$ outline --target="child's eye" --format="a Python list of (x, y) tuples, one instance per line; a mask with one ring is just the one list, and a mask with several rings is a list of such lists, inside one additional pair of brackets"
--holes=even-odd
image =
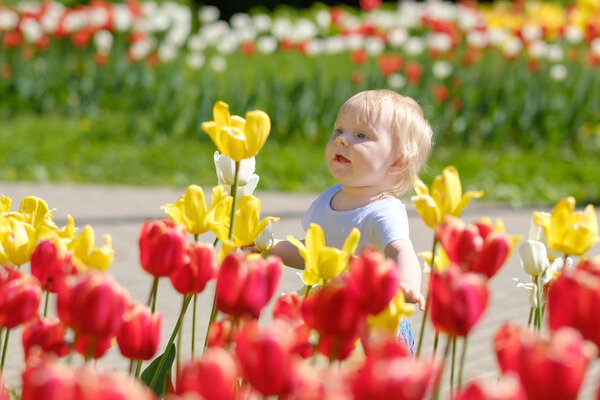
[(334, 133), (337, 137), (337, 135), (341, 135), (343, 132), (344, 131), (340, 128), (336, 128), (334, 131)]
[(360, 139), (366, 139), (368, 136), (363, 132), (359, 132), (356, 136)]

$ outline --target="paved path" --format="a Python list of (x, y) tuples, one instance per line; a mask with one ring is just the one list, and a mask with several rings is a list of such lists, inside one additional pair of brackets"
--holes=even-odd
[[(0, 182), (0, 193), (13, 199), (13, 210), (17, 209), (21, 198), (28, 195), (35, 195), (45, 199), (54, 211), (55, 220), (61, 226), (65, 224), (67, 214), (73, 215), (77, 226), (92, 225), (97, 235), (98, 245), (103, 234), (112, 235), (115, 252), (114, 262), (109, 271), (130, 293), (133, 300), (144, 302), (147, 298), (151, 283), (150, 277), (139, 267), (137, 240), (138, 232), (144, 220), (164, 217), (160, 205), (174, 202), (184, 192), (183, 188), (108, 186), (65, 184), (40, 184)], [(493, 279), (491, 303), (484, 317), (475, 328), (469, 340), (469, 350), (465, 375), (467, 379), (478, 376), (496, 377), (497, 371), (492, 350), (491, 339), (500, 323), (512, 319), (526, 323), (529, 308), (527, 292), (514, 287), (512, 277), (526, 278), (520, 267), (518, 258), (513, 254), (498, 275)], [(276, 237), (283, 238), (288, 234), (303, 237), (300, 218), (315, 195), (271, 192), (257, 192), (257, 196), (262, 200), (262, 215), (272, 215), (282, 218), (274, 227)], [(475, 201), (463, 214), (465, 221), (473, 221), (485, 216), (502, 219), (508, 233), (527, 236), (533, 209), (515, 209), (502, 205), (491, 205)], [(162, 349), (165, 346), (181, 306), (181, 298), (170, 286), (169, 280), (160, 280), (157, 309), (163, 312)], [(20, 370), (23, 363), (19, 332), (12, 335), (4, 378), (11, 384), (19, 383)], [(433, 233), (422, 222), (409, 204), (408, 206), (411, 235), (416, 251), (430, 250)], [(210, 286), (200, 295), (197, 334), (198, 348), (203, 344), (214, 286)], [(279, 288), (280, 293), (297, 289), (302, 286), (295, 270), (285, 268)], [(597, 362), (588, 373), (582, 399), (591, 398), (600, 372)], [(116, 345), (100, 362), (125, 371), (128, 363), (118, 355), (118, 350)], [(187, 346), (190, 342), (190, 319), (184, 322), (183, 344)], [(414, 331), (417, 336), (422, 314), (418, 311), (412, 318)], [(429, 331), (424, 349), (431, 349), (432, 335)], [(211, 242), (215, 238), (208, 234), (200, 239)], [(600, 246), (596, 245), (590, 254), (600, 254)]]

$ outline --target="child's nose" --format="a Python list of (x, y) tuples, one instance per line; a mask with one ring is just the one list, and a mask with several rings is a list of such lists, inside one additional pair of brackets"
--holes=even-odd
[(336, 136), (335, 143), (337, 146), (346, 147), (348, 146), (347, 140), (345, 139), (343, 135)]

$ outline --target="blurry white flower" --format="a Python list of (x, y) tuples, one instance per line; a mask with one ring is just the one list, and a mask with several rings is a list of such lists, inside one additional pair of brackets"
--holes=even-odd
[(434, 63), (432, 68), (433, 74), (436, 78), (441, 80), (445, 79), (451, 75), (453, 70), (453, 68), (451, 64), (445, 61), (444, 61), (439, 60)]
[(567, 25), (564, 32), (564, 36), (567, 41), (572, 44), (577, 44), (581, 42), (583, 40), (584, 34), (583, 30), (578, 26), (576, 25)]
[(270, 54), (274, 52), (277, 48), (278, 44), (277, 40), (274, 37), (270, 36), (263, 36), (258, 39), (256, 43), (258, 51), (263, 54)]
[(301, 18), (296, 21), (294, 27), (292, 37), (293, 41), (300, 42), (315, 38), (318, 32), (316, 26), (309, 20), (305, 18)]
[(248, 14), (244, 13), (236, 13), (231, 16), (230, 20), (230, 24), (233, 28), (238, 29), (244, 28), (252, 25), (253, 23), (252, 19)]
[(352, 30), (358, 29), (361, 25), (362, 23), (361, 19), (357, 17), (347, 13), (345, 15), (344, 13), (344, 18), (341, 22), (342, 27), (347, 29)]
[(389, 44), (393, 47), (400, 47), (405, 43), (408, 38), (408, 33), (405, 28), (398, 27), (400, 28), (396, 28), (390, 29), (387, 33), (386, 37)]
[(189, 50), (194, 51), (201, 51), (205, 49), (206, 48), (206, 44), (202, 35), (198, 34), (195, 34), (188, 37), (188, 39), (187, 46)]
[(526, 273), (532, 276), (538, 276), (544, 273), (547, 268), (550, 267), (545, 244), (539, 241), (531, 240), (527, 240), (519, 245), (519, 254), (522, 267)]
[(100, 53), (105, 54), (109, 52), (112, 47), (113, 43), (113, 37), (112, 33), (106, 30), (100, 30), (94, 34), (93, 40), (96, 48)]
[(172, 45), (167, 42), (165, 42), (159, 47), (158, 52), (158, 56), (161, 61), (165, 62), (169, 62), (173, 60), (177, 57), (178, 51), (177, 47), (176, 47)]
[(436, 20), (443, 20), (450, 21), (456, 19), (457, 10), (454, 4), (450, 2), (443, 1), (437, 0), (431, 0), (423, 3), (424, 11), (427, 15)]
[(145, 1), (141, 3), (141, 11), (144, 16), (149, 16), (157, 12), (159, 7), (157, 3), (153, 1)]
[(387, 79), (387, 83), (390, 88), (396, 89), (400, 89), (404, 87), (406, 83), (406, 78), (400, 73), (394, 73), (389, 75)]
[(345, 48), (349, 50), (357, 50), (362, 48), (366, 40), (363, 35), (355, 34), (348, 34), (350, 35), (345, 35), (341, 37), (343, 41), (344, 45)]
[(169, 43), (178, 47), (182, 47), (186, 40), (189, 35), (189, 30), (184, 26), (180, 25), (176, 25), (171, 29), (169, 30), (164, 40)]
[(568, 74), (568, 70), (567, 69), (563, 64), (556, 64), (551, 67), (549, 73), (552, 79), (559, 82), (565, 80)]
[(332, 36), (324, 38), (324, 49), (326, 53), (330, 54), (334, 54), (342, 52), (344, 49), (344, 40), (341, 36), (337, 35), (336, 36)]
[(131, 45), (130, 50), (131, 57), (135, 60), (139, 60), (145, 57), (153, 50), (155, 46), (154, 39), (151, 37), (146, 37), (143, 39), (135, 42)]
[(382, 39), (375, 37), (368, 37), (364, 42), (364, 47), (366, 51), (369, 55), (375, 56), (380, 54), (384, 51), (385, 47), (385, 43)]
[(489, 36), (486, 32), (478, 31), (470, 31), (467, 35), (467, 42), (472, 46), (478, 48), (482, 48), (486, 47), (489, 43), (490, 41)]
[(292, 29), (292, 25), (289, 19), (279, 17), (274, 19), (272, 27), (272, 33), (275, 37), (280, 39), (289, 36)]
[(234, 52), (239, 47), (239, 43), (234, 35), (227, 35), (222, 38), (216, 46), (217, 51), (222, 54), (230, 54)]
[(205, 56), (201, 53), (192, 52), (190, 53), (189, 53), (186, 59), (187, 64), (191, 69), (195, 70), (199, 69), (204, 65), (205, 61)]
[(207, 44), (213, 44), (217, 42), (220, 38), (230, 33), (230, 29), (228, 24), (224, 21), (217, 21), (215, 22), (201, 27), (200, 32), (201, 35), (204, 39)]
[(88, 19), (91, 26), (98, 27), (103, 27), (108, 21), (110, 16), (109, 16), (108, 12), (105, 8), (97, 7), (91, 7), (88, 11)]
[(235, 38), (238, 43), (241, 43), (249, 41), (253, 41), (256, 39), (257, 33), (257, 32), (254, 27), (251, 26), (243, 28), (239, 28), (233, 31), (232, 34)]
[(484, 23), (483, 19), (479, 12), (469, 7), (458, 5), (457, 8), (457, 22), (460, 28), (464, 31), (470, 31)]
[(425, 46), (422, 39), (418, 37), (409, 37), (405, 43), (404, 46), (404, 50), (408, 55), (415, 56), (421, 54), (423, 51)]
[(396, 23), (396, 19), (397, 17), (395, 13), (392, 13), (386, 10), (378, 9), (374, 9), (366, 14), (365, 21), (385, 31), (386, 31), (393, 27)]
[[(239, 164), (238, 179), (238, 188), (240, 195), (252, 194), (260, 178), (254, 173), (255, 169), (255, 157), (250, 158), (241, 160)], [(214, 157), (214, 162), (217, 174), (218, 181), (230, 194), (230, 187), (234, 184), (235, 172), (235, 162), (228, 157), (215, 150)]]
[(514, 279), (512, 280), (516, 282), (516, 287), (519, 288), (523, 288), (530, 291), (529, 301), (532, 308), (537, 308), (537, 287), (534, 283), (530, 282), (526, 282), (522, 281), (517, 278), (512, 278)]
[(212, 57), (210, 61), (210, 65), (211, 67), (214, 71), (219, 73), (224, 71), (227, 67), (227, 62), (225, 58), (217, 55), (217, 56)]
[(274, 241), (274, 237), (272, 225), (272, 221), (270, 219), (267, 224), (261, 233), (256, 237), (255, 241), (255, 245), (258, 250), (262, 253), (267, 252), (273, 247)]
[(42, 28), (40, 24), (35, 19), (31, 18), (24, 18), (21, 22), (20, 28), (22, 33), (23, 33), (24, 37), (27, 42), (32, 43), (36, 41), (41, 37), (42, 37), (44, 33)]
[(407, 28), (411, 28), (416, 26), (419, 22), (421, 17), (424, 13), (424, 8), (421, 3), (417, 3), (416, 1), (411, 0), (399, 2), (398, 10), (397, 15), (398, 20), (397, 21), (398, 25)]
[(321, 39), (313, 39), (309, 41), (308, 40), (305, 50), (308, 55), (317, 55), (323, 53), (324, 49), (324, 41)]
[(522, 43), (519, 38), (514, 36), (510, 36), (502, 43), (501, 50), (504, 56), (509, 57), (514, 57), (518, 56), (522, 49)]
[(441, 52), (445, 52), (449, 51), (452, 47), (452, 41), (448, 34), (442, 33), (434, 33), (428, 35), (427, 39), (427, 43), (429, 48), (437, 50)]
[(331, 15), (329, 10), (325, 9), (320, 9), (315, 15), (315, 19), (318, 25), (323, 28), (329, 27), (331, 23)]
[(455, 118), (452, 124), (452, 128), (454, 132), (456, 132), (460, 133), (464, 132), (467, 126), (465, 119), (460, 116)]
[(546, 42), (542, 40), (536, 40), (532, 42), (531, 42), (528, 47), (528, 51), (531, 58), (536, 60), (545, 57), (546, 53), (547, 53), (548, 47)]
[(122, 32), (127, 31), (131, 28), (133, 20), (133, 16), (130, 11), (128, 7), (124, 4), (114, 4), (112, 10), (113, 24), (116, 30)]
[[(50, 3), (50, 5), (42, 16), (40, 22), (45, 32), (51, 33), (55, 31), (61, 18), (65, 11), (65, 8), (62, 4), (54, 2), (55, 3)], [(0, 9), (0, 15), (2, 12)], [(0, 30), (2, 27), (0, 24)]]
[(521, 31), (522, 33), (523, 38), (527, 41), (531, 41), (538, 40), (542, 38), (542, 29), (539, 25), (530, 23), (524, 25)]
[(209, 6), (202, 6), (198, 11), (198, 17), (201, 23), (205, 24), (213, 22), (219, 19), (220, 13), (219, 9), (217, 7), (208, 5)]
[(555, 62), (559, 62), (563, 60), (564, 56), (564, 52), (561, 46), (557, 44), (550, 44), (547, 49), (546, 56), (546, 58), (550, 61)]
[(600, 56), (600, 36), (599, 38), (595, 38), (591, 43), (590, 45), (590, 49), (595, 55)]
[(509, 31), (505, 28), (495, 27), (491, 27), (493, 28), (489, 28), (488, 32), (489, 38), (490, 43), (496, 46), (500, 45), (510, 36)]
[(86, 12), (82, 11), (72, 11), (65, 16), (63, 20), (63, 25), (66, 31), (70, 33), (79, 30), (84, 27), (88, 24)]
[(257, 14), (252, 17), (254, 28), (259, 32), (264, 32), (268, 31), (271, 27), (271, 19), (269, 15), (265, 14)]

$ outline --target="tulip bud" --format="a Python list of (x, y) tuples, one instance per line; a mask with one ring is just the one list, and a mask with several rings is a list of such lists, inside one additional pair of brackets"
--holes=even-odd
[(522, 266), (526, 273), (532, 276), (538, 276), (544, 273), (545, 270), (550, 266), (547, 255), (546, 247), (542, 242), (531, 240), (525, 240), (519, 247), (519, 253)]
[(113, 344), (114, 336), (108, 337), (99, 337), (92, 335), (81, 333), (77, 333), (73, 343), (73, 349), (78, 353), (86, 358), (90, 358), (97, 359), (102, 357)]
[(65, 333), (66, 327), (56, 318), (43, 318), (31, 322), (24, 327), (22, 335), (22, 340), (25, 358), (29, 355), (33, 347), (39, 347), (44, 353), (53, 353), (59, 357), (66, 355), (69, 351), (68, 346), (65, 340)]
[(182, 395), (186, 393), (194, 393), (199, 395), (206, 399), (223, 400), (232, 400), (236, 398), (235, 393), (235, 387), (237, 383), (238, 372), (235, 360), (227, 351), (217, 347), (205, 351), (201, 358), (195, 360), (184, 366), (177, 383), (177, 394)]
[(36, 315), (41, 298), (42, 291), (38, 280), (34, 277), (8, 267), (0, 267), (0, 326), (11, 329), (31, 319)]
[(490, 381), (472, 381), (457, 395), (452, 400), (527, 400), (527, 397), (516, 376), (512, 375), (504, 375), (494, 382)]
[(157, 400), (152, 390), (138, 380), (119, 372), (108, 372), (85, 366), (77, 371), (77, 388), (78, 400), (102, 400), (109, 399), (148, 400)]
[(270, 219), (267, 224), (261, 233), (256, 237), (255, 241), (255, 245), (258, 250), (263, 254), (267, 254), (273, 246), (274, 242), (274, 236), (272, 226), (272, 222)]
[[(214, 160), (219, 184), (225, 186), (230, 186), (234, 184), (235, 172), (235, 162), (230, 158), (225, 155), (215, 151), (214, 156)], [(239, 163), (238, 178), (238, 186), (244, 186), (251, 184), (254, 176), (258, 177), (255, 173), (255, 157), (251, 157), (246, 159), (242, 159)]]
[(170, 276), (170, 280), (174, 288), (180, 293), (185, 295), (200, 293), (204, 288), (207, 282), (213, 277), (215, 260), (214, 253), (214, 248), (211, 244), (201, 243), (193, 243), (188, 247), (187, 252), (189, 257), (187, 263), (173, 270)]
[(505, 374), (509, 372), (516, 372), (518, 368), (519, 355), (521, 347), (521, 337), (523, 330), (519, 324), (513, 321), (507, 322), (500, 326), (493, 339), (493, 344), (498, 364), (502, 373)]
[(152, 313), (148, 307), (137, 304), (130, 307), (125, 313), (123, 317), (123, 322), (117, 334), (117, 342), (122, 355), (133, 360), (148, 360), (153, 357), (156, 352), (159, 343), (161, 319), (161, 313)]
[(185, 250), (187, 245), (185, 228), (170, 221), (162, 219), (155, 222), (147, 221), (143, 225), (139, 235), (140, 261), (143, 269), (154, 276), (157, 277), (169, 276), (173, 270), (186, 264), (189, 257)]
[(30, 265), (32, 275), (36, 277), (40, 282), (43, 288), (51, 292), (56, 292), (56, 281), (60, 279), (66, 274), (74, 273), (75, 269), (70, 262), (70, 257), (65, 251), (61, 249), (51, 240), (46, 240), (39, 243), (35, 248), (31, 256)]
[(224, 348), (231, 342), (234, 328), (233, 321), (231, 317), (226, 317), (219, 321), (216, 321), (210, 325), (210, 329), (208, 333), (208, 347), (219, 347)]
[(76, 395), (76, 375), (70, 368), (57, 362), (53, 358), (34, 352), (28, 358), (22, 376), (22, 393), (21, 400), (73, 400), (81, 398)]

